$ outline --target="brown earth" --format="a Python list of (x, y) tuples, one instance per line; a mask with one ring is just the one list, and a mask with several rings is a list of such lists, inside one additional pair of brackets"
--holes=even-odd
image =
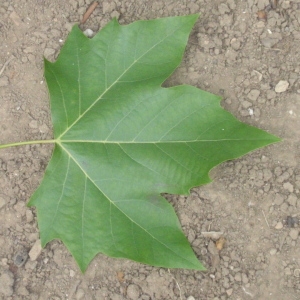
[[(40, 181), (51, 155), (51, 145), (33, 145), (0, 150), (0, 299), (113, 299), (158, 299), (300, 299), (300, 255), (299, 251), (300, 183), (300, 1), (238, 0), (151, 1), (141, 0), (127, 1), (102, 1), (82, 29), (92, 29), (95, 33), (113, 17), (117, 17), (122, 25), (137, 20), (201, 12), (201, 17), (192, 31), (183, 62), (166, 85), (189, 84), (223, 96), (222, 105), (242, 121), (266, 130), (283, 138), (282, 142), (256, 151), (239, 159), (222, 164), (211, 172), (213, 183), (192, 190), (189, 197), (167, 196), (174, 206), (184, 230), (196, 253), (209, 270), (205, 272), (156, 268), (125, 260), (108, 258), (100, 254), (93, 260), (86, 273), (82, 275), (70, 254), (61, 242), (53, 241), (29, 259), (27, 254), (39, 238), (35, 209), (26, 208), (26, 203)], [(78, 22), (90, 3), (86, 0), (26, 0), (1, 0), (0, 5), (0, 67), (12, 57), (0, 76), (0, 108), (1, 144), (28, 140), (51, 139), (52, 133), (48, 95), (43, 75), (43, 55), (52, 60), (56, 58), (74, 22)], [(212, 239), (201, 234), (210, 231), (222, 231), (226, 242), (219, 254)], [(276, 87), (279, 81), (285, 81), (290, 85), (279, 92)]]

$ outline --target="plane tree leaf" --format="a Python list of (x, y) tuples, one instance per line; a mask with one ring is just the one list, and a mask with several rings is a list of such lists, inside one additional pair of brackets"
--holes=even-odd
[(78, 27), (74, 26), (55, 63), (45, 60), (45, 75), (50, 95), (55, 147), (51, 160), (47, 168), (42, 182), (28, 204), (37, 207), (38, 221), (43, 246), (53, 239), (61, 239), (75, 258), (81, 270), (85, 270), (96, 254), (100, 252), (113, 257), (128, 258), (142, 263), (170, 268), (205, 269), (195, 255), (182, 231), (173, 208), (160, 193), (187, 194), (191, 188), (209, 182), (209, 170), (224, 161), (238, 157), (252, 150), (280, 140), (261, 130), (242, 123), (220, 107), (220, 98), (192, 86), (182, 85), (164, 89), (160, 86), (180, 64), (191, 28), (199, 16), (191, 15), (146, 21), (139, 21), (122, 27), (115, 18), (91, 39), (86, 38)]

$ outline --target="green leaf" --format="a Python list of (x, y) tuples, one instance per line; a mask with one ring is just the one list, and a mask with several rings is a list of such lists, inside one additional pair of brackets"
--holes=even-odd
[(181, 229), (173, 208), (160, 193), (189, 194), (189, 188), (210, 182), (208, 174), (209, 170), (224, 161), (238, 157), (252, 150), (280, 140), (263, 131), (242, 123), (220, 107), (218, 97), (193, 87), (185, 85), (162, 89), (161, 85), (180, 63), (189, 34), (198, 15), (191, 15), (146, 21), (139, 21), (123, 27), (114, 19), (92, 39), (85, 37), (78, 27), (74, 26), (56, 62), (45, 61), (45, 75), (50, 93), (55, 142), (55, 149), (41, 184), (28, 203), (37, 207), (39, 227), (43, 246), (53, 239), (61, 239), (75, 258), (83, 272), (95, 255), (100, 252), (113, 257), (121, 257), (156, 266), (171, 268), (205, 269), (196, 257)]

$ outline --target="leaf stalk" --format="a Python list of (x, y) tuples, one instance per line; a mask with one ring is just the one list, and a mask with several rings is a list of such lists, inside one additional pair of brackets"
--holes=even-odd
[(13, 143), (0, 145), (0, 149), (8, 148), (10, 147), (19, 146), (35, 144), (45, 144), (56, 143), (56, 140), (35, 140), (37, 141), (33, 141), (19, 142)]

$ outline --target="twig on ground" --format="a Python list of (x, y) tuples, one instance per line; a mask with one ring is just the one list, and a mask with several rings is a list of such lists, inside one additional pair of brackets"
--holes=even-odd
[(246, 290), (242, 285), (242, 288), (246, 294), (251, 296), (253, 298), (254, 295), (247, 291)]
[(173, 280), (174, 280), (179, 291), (180, 300), (182, 300), (182, 295), (180, 286), (178, 282), (172, 274), (171, 273), (169, 268), (168, 271), (168, 272), (171, 276)]
[(97, 1), (94, 1), (89, 7), (83, 16), (82, 20), (81, 20), (80, 24), (84, 24), (90, 16), (95, 9), (97, 7), (98, 3)]
[(265, 219), (267, 226), (270, 228), (269, 224), (266, 218), (264, 211), (262, 210), (263, 215)]
[(16, 57), (12, 56), (4, 63), (4, 64), (0, 71), (0, 77), (4, 71), (6, 67), (10, 62), (11, 61)]

